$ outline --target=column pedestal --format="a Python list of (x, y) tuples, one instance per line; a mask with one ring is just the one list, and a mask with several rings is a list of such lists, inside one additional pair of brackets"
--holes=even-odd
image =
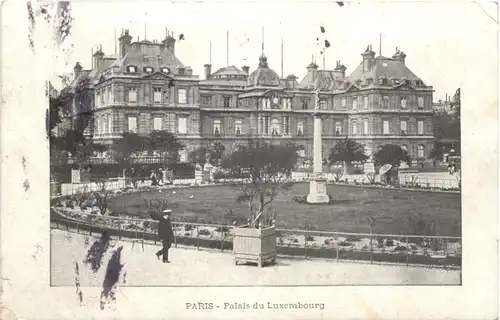
[(327, 179), (322, 177), (313, 177), (310, 182), (310, 191), (306, 199), (308, 203), (314, 204), (329, 203), (330, 200), (328, 194), (326, 193), (327, 187)]
[(321, 115), (315, 113), (314, 118), (314, 125), (313, 148), (313, 174), (310, 180), (310, 191), (307, 197), (307, 202), (312, 204), (329, 203), (329, 197), (326, 192), (327, 190), (327, 181), (326, 177), (322, 173), (323, 168), (322, 149), (322, 120)]

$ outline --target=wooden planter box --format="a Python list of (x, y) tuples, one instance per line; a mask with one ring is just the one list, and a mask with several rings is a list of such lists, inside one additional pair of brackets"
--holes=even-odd
[(234, 227), (233, 252), (235, 266), (238, 262), (251, 263), (256, 263), (261, 268), (265, 262), (275, 263), (277, 254), (276, 245), (276, 233), (275, 226), (267, 227), (261, 229), (251, 228), (247, 226)]

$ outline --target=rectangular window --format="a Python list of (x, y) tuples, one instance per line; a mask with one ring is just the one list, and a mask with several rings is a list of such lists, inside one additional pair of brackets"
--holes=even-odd
[(219, 119), (214, 119), (213, 122), (213, 134), (216, 136), (220, 136), (221, 134), (221, 120)]
[(405, 120), (401, 121), (401, 133), (402, 135), (406, 135), (407, 133), (407, 121), (403, 121)]
[(161, 131), (162, 129), (162, 120), (164, 120), (160, 117), (155, 117), (153, 123), (153, 130), (156, 131)]
[(336, 122), (335, 127), (335, 132), (336, 136), (338, 136), (342, 134), (342, 127), (341, 122)]
[(363, 123), (363, 134), (368, 135), (368, 121), (366, 118)]
[(368, 96), (364, 96), (364, 105), (363, 103), (364, 108), (368, 108)]
[(298, 156), (304, 158), (305, 158), (306, 154), (305, 153), (305, 149), (302, 148), (298, 150)]
[(302, 109), (304, 110), (308, 109), (308, 100), (302, 100)]
[(230, 108), (231, 98), (232, 97), (224, 97), (223, 100), (223, 104), (224, 108)]
[(112, 115), (108, 115), (108, 133), (112, 133), (113, 131), (113, 126)]
[(320, 100), (320, 110), (326, 110), (327, 108), (327, 102), (324, 100)]
[(179, 104), (186, 104), (187, 102), (187, 89), (177, 89), (177, 100)]
[(184, 134), (187, 133), (187, 118), (185, 117), (179, 117), (178, 120), (178, 133)]
[(103, 123), (103, 133), (106, 134), (108, 133), (108, 115), (104, 115), (102, 119)]
[(418, 97), (418, 107), (419, 109), (423, 109), (424, 107), (424, 101), (423, 97)]
[(357, 125), (356, 120), (352, 120), (352, 134), (355, 135), (357, 134)]
[(304, 133), (304, 122), (302, 121), (298, 121), (297, 124), (297, 134), (298, 136), (302, 136)]
[(389, 122), (388, 120), (384, 120), (383, 123), (383, 134), (389, 134)]
[(202, 95), (201, 98), (201, 104), (204, 105), (210, 105), (212, 101), (212, 96), (208, 95)]
[(346, 98), (342, 98), (341, 101), (341, 106), (344, 107), (346, 106)]
[(106, 100), (108, 104), (112, 102), (111, 87), (112, 86), (108, 86), (107, 89), (107, 95)]
[(352, 107), (355, 111), (357, 108), (357, 97), (353, 97), (352, 100)]
[(137, 117), (133, 116), (129, 116), (131, 117), (128, 117), (128, 131), (136, 133), (137, 131)]
[(154, 103), (161, 103), (162, 101), (162, 95), (161, 88), (155, 87), (157, 88), (153, 88), (153, 99)]
[(382, 104), (382, 108), (384, 109), (388, 109), (389, 105), (389, 97), (387, 96), (383, 96)]
[(236, 120), (235, 123), (235, 134), (237, 135), (241, 135), (242, 133), (242, 120)]
[(96, 103), (96, 106), (100, 106), (100, 97), (101, 99), (100, 93), (100, 89), (97, 89), (96, 91), (96, 95), (95, 99)]
[(135, 87), (130, 87), (128, 91), (128, 101), (131, 102), (137, 102), (137, 88)]
[(102, 105), (106, 105), (107, 92), (106, 87), (103, 87), (102, 90), (101, 101)]
[(424, 122), (422, 121), (418, 121), (417, 124), (417, 133), (420, 135), (424, 134)]
[(401, 97), (400, 101), (401, 103), (401, 108), (406, 108), (407, 106), (407, 98), (405, 97)]
[(289, 135), (290, 133), (290, 117), (288, 116), (284, 116), (283, 119), (283, 132), (285, 135)]
[(264, 134), (269, 134), (270, 119), (269, 116), (265, 116), (264, 119)]

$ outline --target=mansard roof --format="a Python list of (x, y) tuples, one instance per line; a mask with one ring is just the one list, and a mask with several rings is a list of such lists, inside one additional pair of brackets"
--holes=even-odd
[(362, 80), (366, 78), (371, 78), (376, 81), (381, 78), (393, 79), (420, 80), (401, 60), (397, 59), (393, 59), (381, 56), (377, 56), (374, 60), (373, 64), (368, 71), (364, 71), (363, 62), (361, 62), (358, 66), (347, 78), (350, 82), (354, 82), (357, 80)]

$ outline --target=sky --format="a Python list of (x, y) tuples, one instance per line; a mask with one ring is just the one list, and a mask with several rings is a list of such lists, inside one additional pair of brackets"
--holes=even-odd
[[(334, 69), (337, 59), (348, 68), (346, 73), (350, 74), (361, 62), (361, 53), (371, 44), (374, 51), (388, 57), (393, 55), (397, 47), (407, 55), (406, 65), (428, 85), (434, 86), (434, 100), (445, 99), (446, 94), (453, 95), (463, 82), (470, 67), (461, 62), (470, 60), (470, 55), (497, 56), (497, 44), (481, 40), (481, 36), (496, 31), (497, 5), (493, 3), (475, 3), (462, 1), (416, 2), (350, 2), (341, 7), (335, 1), (261, 1), (141, 2), (134, 1), (92, 2), (72, 2), (72, 15), (74, 19), (71, 35), (65, 44), (70, 46), (71, 54), (66, 60), (65, 72), (72, 72), (72, 68), (78, 60), (86, 70), (91, 67), (91, 50), (101, 44), (105, 54), (115, 53), (115, 29), (118, 38), (122, 29), (129, 29), (134, 41), (144, 39), (161, 41), (165, 36), (167, 27), (177, 37), (182, 33), (186, 39), (176, 43), (176, 55), (184, 64), (192, 67), (195, 74), (203, 78), (203, 65), (211, 62), (213, 71), (230, 64), (238, 67), (249, 65), (251, 71), (257, 67), (259, 57), (262, 52), (262, 41), (270, 67), (281, 75), (281, 40), (284, 48), (283, 75), (295, 74), (300, 79), (306, 74), (306, 67), (313, 59), (323, 69), (322, 44), (325, 37), (332, 45), (325, 51), (325, 69)], [(320, 31), (321, 25), (327, 30), (323, 35)]]

